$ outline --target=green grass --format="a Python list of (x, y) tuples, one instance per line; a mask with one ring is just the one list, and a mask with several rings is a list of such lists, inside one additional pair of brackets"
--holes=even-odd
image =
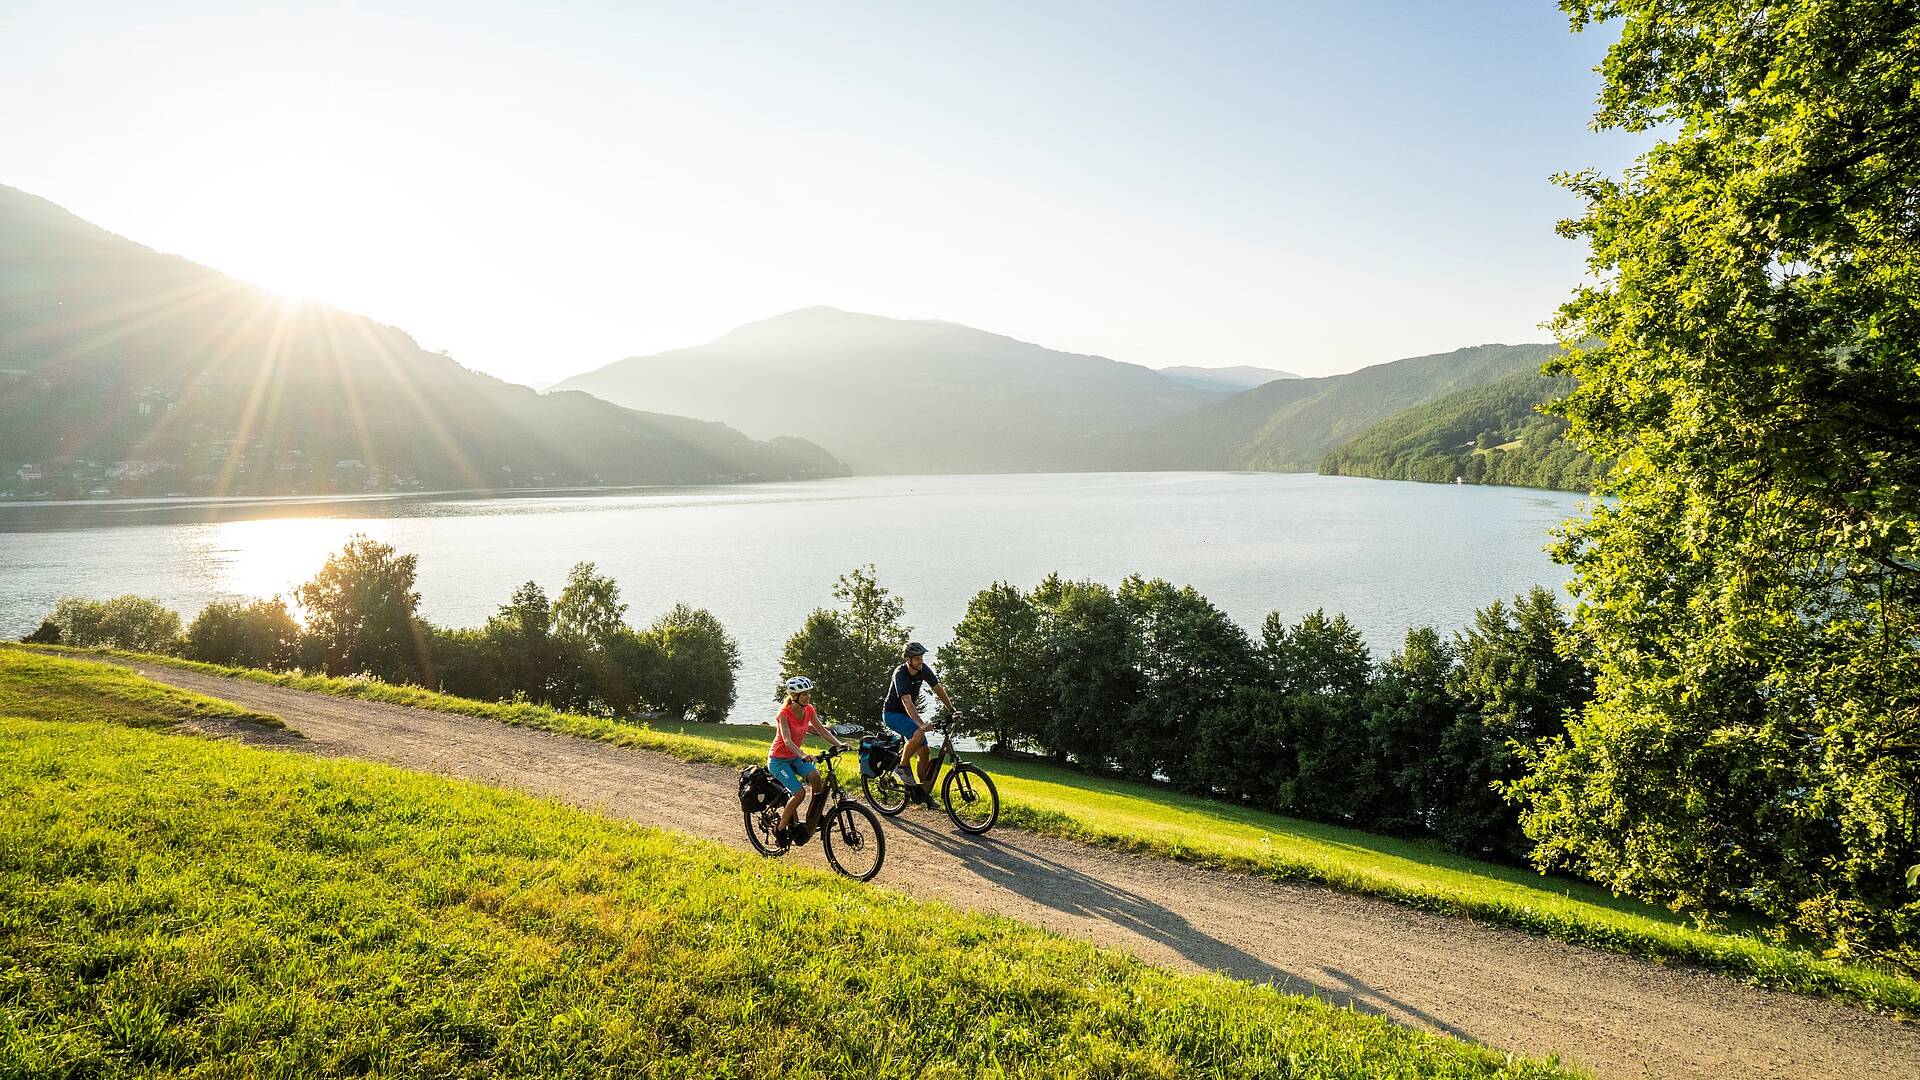
[[(1875, 967), (1836, 962), (1749, 934), (1705, 931), (1664, 910), (1617, 897), (1590, 884), (1459, 856), (1437, 846), (1295, 819), (1180, 794), (1164, 787), (1096, 777), (1046, 764), (979, 756), (978, 761), (994, 775), (1003, 799), (1003, 823), (1031, 831), (1282, 880), (1305, 881), (1536, 933), (1585, 946), (1716, 971), (1760, 985), (1855, 1001), (1907, 1015), (1920, 1014), (1920, 982)], [(687, 760), (735, 765), (764, 760), (770, 731), (757, 726), (681, 723), (649, 727), (569, 714), (533, 705), (484, 703), (404, 686), (219, 667), (171, 658), (118, 654), (136, 659), (300, 689), (456, 712), (672, 754)]]
[[(1174, 973), (1004, 919), (974, 915), (497, 789), (366, 763), (312, 757), (146, 730), (172, 722), (168, 693), (107, 668), (0, 653), (0, 657), (0, 1078), (180, 1075), (632, 1076), (1551, 1077), (1566, 1072), (1241, 981)], [(42, 695), (50, 668), (70, 685)]]
[(49, 718), (57, 716), (91, 719), (139, 727), (165, 728), (200, 719), (238, 720), (282, 730), (286, 725), (276, 716), (247, 710), (231, 703), (143, 679), (124, 669), (93, 665), (78, 679), (74, 663), (15, 649), (0, 650), (0, 715)]

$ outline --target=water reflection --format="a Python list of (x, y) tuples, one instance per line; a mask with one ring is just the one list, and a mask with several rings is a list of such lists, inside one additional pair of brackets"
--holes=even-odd
[(679, 600), (711, 609), (741, 642), (741, 718), (762, 719), (782, 644), (814, 607), (826, 605), (836, 576), (868, 561), (907, 604), (909, 625), (932, 647), (946, 639), (972, 594), (996, 579), (1030, 587), (1051, 571), (1113, 583), (1131, 572), (1191, 584), (1252, 630), (1273, 609), (1290, 620), (1316, 608), (1347, 613), (1377, 651), (1397, 647), (1411, 626), (1462, 627), (1475, 608), (1538, 583), (1557, 585), (1567, 578), (1544, 554), (1549, 528), (1577, 511), (1580, 497), (1536, 490), (1440, 486), (1294, 474), (1073, 474), (941, 477), (869, 477), (807, 483), (635, 491), (607, 495), (204, 503), (97, 504), (65, 509), (57, 522), (31, 506), (0, 507), (0, 635), (24, 634), (63, 595), (111, 596), (128, 591), (160, 599), (189, 617), (211, 599), (284, 593), (308, 578), (349, 535), (361, 532), (419, 556), (423, 616), (442, 625), (478, 625), (527, 579), (556, 594), (573, 562), (591, 560), (622, 585), (630, 622), (644, 624)]

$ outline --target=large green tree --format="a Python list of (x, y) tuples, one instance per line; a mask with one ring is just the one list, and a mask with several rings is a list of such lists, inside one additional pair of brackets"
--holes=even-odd
[(905, 603), (879, 583), (875, 569), (870, 565), (852, 570), (837, 580), (832, 594), (839, 608), (813, 610), (800, 628), (784, 645), (781, 678), (804, 674), (815, 682), (814, 701), (825, 723), (851, 722), (875, 727), (891, 670), (901, 661), (901, 650), (912, 630), (903, 623)]
[(1713, 915), (1746, 906), (1831, 940), (1839, 951), (1916, 963), (1920, 902), (1904, 871), (1920, 860), (1915, 801), (1920, 787), (1920, 11), (1910, 1), (1564, 0), (1575, 29), (1617, 19), (1622, 35), (1607, 55), (1596, 127), (1655, 133), (1659, 141), (1619, 178), (1584, 171), (1561, 178), (1587, 205), (1562, 231), (1590, 242), (1593, 277), (1559, 313), (1557, 329), (1571, 351), (1556, 369), (1579, 383), (1559, 407), (1580, 447), (1615, 463), (1591, 518), (1569, 528), (1558, 553), (1576, 569), (1577, 620), (1597, 669), (1597, 699), (1523, 790), (1540, 863), (1569, 865), (1638, 896)]
[(295, 590), (296, 599), (306, 618), (307, 633), (303, 647), (311, 652), (310, 659), (332, 674), (368, 673), (392, 681), (419, 681), (428, 668), (428, 629), (415, 618), (419, 597), (414, 588), (417, 576), (417, 556), (399, 554), (392, 546), (359, 534), (349, 538), (312, 579)]

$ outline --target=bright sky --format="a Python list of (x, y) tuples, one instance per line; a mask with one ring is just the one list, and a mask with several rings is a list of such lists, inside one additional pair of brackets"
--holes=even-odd
[(192, 5), (9, 0), (0, 23), (0, 181), (43, 196), (108, 229), (248, 279), (378, 317), (469, 365), (515, 381), (544, 383), (630, 355), (704, 342), (741, 323), (815, 303), (892, 316), (943, 318), (1061, 348), (1158, 366), (1256, 364), (1318, 375), (1484, 341), (1545, 340), (1539, 325), (1582, 274), (1582, 248), (1551, 230), (1576, 204), (1546, 179), (1561, 168), (1620, 168), (1636, 144), (1586, 131), (1607, 32), (1573, 36), (1550, 0), (1280, 3), (647, 3)]

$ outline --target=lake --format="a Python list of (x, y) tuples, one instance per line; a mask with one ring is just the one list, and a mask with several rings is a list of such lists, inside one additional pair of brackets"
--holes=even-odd
[(571, 564), (588, 559), (619, 581), (635, 625), (681, 601), (712, 610), (738, 639), (742, 652), (740, 719), (762, 719), (784, 641), (813, 607), (827, 606), (836, 576), (867, 562), (904, 601), (915, 635), (937, 651), (974, 593), (997, 579), (1029, 587), (1050, 572), (1113, 583), (1134, 572), (1192, 585), (1253, 631), (1270, 610), (1292, 620), (1316, 608), (1347, 613), (1378, 653), (1397, 647), (1411, 626), (1463, 627), (1474, 609), (1537, 584), (1559, 587), (1568, 577), (1542, 550), (1552, 526), (1579, 512), (1583, 496), (1531, 489), (1435, 485), (1301, 474), (1147, 473), (890, 477), (550, 496), (138, 501), (56, 505), (0, 505), (0, 635), (24, 635), (65, 594), (103, 598), (129, 592), (159, 599), (189, 618), (210, 599), (283, 593), (309, 577), (350, 534), (363, 533), (418, 556), (422, 616), (439, 624), (478, 625), (529, 578), (556, 594)]

